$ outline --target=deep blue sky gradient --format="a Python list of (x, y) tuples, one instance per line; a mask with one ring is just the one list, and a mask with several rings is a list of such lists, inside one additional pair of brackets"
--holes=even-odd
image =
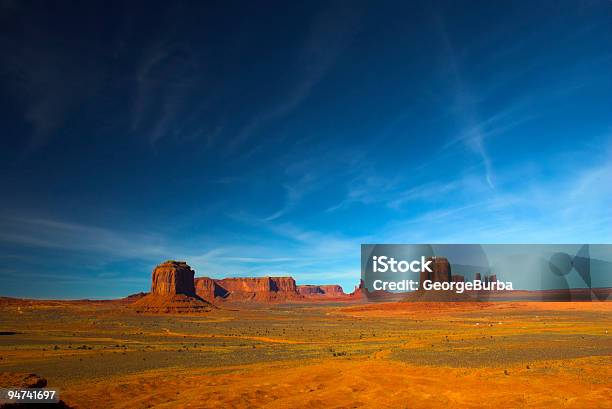
[(269, 2), (138, 3), (88, 2), (52, 3), (0, 1), (0, 100), (1, 112), (0, 295), (61, 298), (116, 297), (147, 289), (153, 265), (167, 258), (187, 260), (199, 276), (292, 275), (301, 283), (339, 283), (349, 292), (359, 280), (360, 243), (595, 243), (612, 241), (612, 7), (611, 1), (559, 1)]

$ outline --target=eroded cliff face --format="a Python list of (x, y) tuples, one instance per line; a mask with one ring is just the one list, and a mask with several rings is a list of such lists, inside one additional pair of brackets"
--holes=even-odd
[(217, 280), (213, 280), (229, 292), (268, 292), (291, 293), (297, 293), (297, 289), (295, 281), (292, 277), (241, 277), (237, 278), (226, 278)]
[(431, 261), (430, 268), (432, 270), (431, 272), (425, 271), (421, 271), (419, 276), (420, 288), (423, 288), (423, 284), (425, 280), (430, 280), (434, 282), (449, 282), (453, 281), (451, 274), (451, 269), (450, 264), (447, 258), (443, 257), (431, 257), (426, 260)]
[(360, 284), (355, 286), (354, 291), (349, 294), (349, 297), (356, 300), (362, 300), (364, 299), (366, 295), (366, 291), (365, 284), (363, 279), (360, 279)]
[(274, 291), (291, 294), (297, 294), (297, 288), (295, 280), (291, 277), (270, 277), (272, 290)]
[(451, 269), (450, 264), (447, 258), (443, 257), (434, 257), (432, 265), (432, 274), (430, 272), (431, 280), (435, 282), (451, 282)]
[(198, 296), (211, 303), (219, 303), (225, 301), (243, 302), (247, 301), (262, 302), (271, 302), (300, 301), (333, 299), (337, 300), (346, 299), (358, 299), (362, 297), (360, 289), (356, 294), (346, 294), (340, 285), (302, 285), (298, 286), (292, 277), (244, 277), (217, 279), (206, 277), (197, 277), (195, 281), (195, 291)]
[(218, 298), (222, 299), (228, 296), (229, 292), (224, 288), (220, 285), (214, 279), (207, 277), (199, 277), (195, 279), (195, 290), (197, 295), (205, 300), (210, 302), (214, 302)]
[(340, 285), (297, 286), (295, 280), (291, 277), (237, 277), (218, 279), (207, 277), (194, 278), (194, 272), (186, 262), (170, 260), (162, 263), (153, 269), (152, 278), (151, 294), (135, 296), (133, 304), (139, 312), (189, 312), (201, 310), (205, 310), (213, 304), (218, 304), (222, 302), (278, 302), (305, 301), (319, 299), (351, 299), (360, 298), (361, 290), (354, 294), (345, 294)]
[(142, 313), (191, 313), (208, 311), (210, 308), (210, 304), (195, 294), (194, 271), (188, 266), (186, 262), (169, 260), (162, 263), (153, 269), (152, 276), (152, 280), (151, 293), (139, 299), (132, 304), (136, 311)]
[(210, 302), (231, 301), (253, 301), (268, 302), (298, 300), (304, 298), (299, 293), (294, 279), (291, 277), (239, 277), (233, 278), (215, 279), (207, 277), (197, 277), (195, 281), (196, 294), (200, 297)]
[(298, 285), (297, 288), (299, 294), (308, 297), (345, 297), (349, 294), (345, 294), (341, 286), (337, 285)]
[(302, 295), (307, 296), (315, 296), (324, 295), (324, 292), (320, 286), (314, 285), (300, 285), (296, 288), (298, 288), (298, 292)]
[(168, 295), (183, 294), (189, 296), (195, 296), (194, 275), (194, 271), (183, 261), (176, 261), (170, 260), (162, 263), (155, 268), (152, 273), (152, 282), (151, 293), (159, 295)]

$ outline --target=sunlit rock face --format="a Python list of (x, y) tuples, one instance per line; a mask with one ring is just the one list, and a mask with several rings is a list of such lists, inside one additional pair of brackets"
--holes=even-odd
[(186, 262), (169, 260), (162, 263), (155, 268), (152, 273), (152, 282), (151, 293), (159, 295), (170, 295), (183, 294), (189, 296), (196, 296), (194, 281), (194, 272)]
[(210, 302), (215, 302), (217, 298), (222, 299), (228, 296), (229, 292), (227, 290), (217, 283), (217, 280), (207, 277), (199, 277), (195, 279), (195, 290), (197, 295), (203, 299)]
[(228, 293), (227, 299), (231, 301), (246, 301), (250, 300), (257, 301), (281, 301), (292, 300), (301, 298), (296, 285), (295, 280), (291, 277), (240, 277), (236, 278), (227, 278), (213, 281)]
[(152, 273), (152, 278), (151, 293), (141, 298), (131, 305), (140, 313), (192, 313), (205, 312), (210, 309), (210, 304), (196, 295), (194, 280), (194, 272), (186, 262), (169, 260), (162, 263), (155, 267)]

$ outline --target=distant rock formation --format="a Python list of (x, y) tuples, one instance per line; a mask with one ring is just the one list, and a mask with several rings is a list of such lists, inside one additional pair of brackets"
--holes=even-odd
[(227, 278), (215, 280), (215, 283), (228, 292), (226, 299), (229, 301), (250, 301), (273, 302), (296, 300), (303, 298), (298, 292), (295, 280), (291, 277), (242, 277), (238, 278)]
[(270, 281), (272, 290), (277, 292), (293, 294), (297, 294), (297, 286), (295, 280), (291, 277), (270, 277)]
[(322, 290), (320, 286), (314, 285), (299, 285), (297, 286), (299, 294), (306, 296), (317, 296), (324, 295), (324, 291)]
[(138, 292), (140, 293), (131, 294), (124, 298), (119, 300), (120, 301), (128, 303), (131, 303), (141, 299), (149, 294), (144, 292)]
[(298, 285), (297, 288), (299, 294), (308, 297), (345, 297), (349, 295), (345, 293), (340, 285)]
[(430, 280), (434, 282), (450, 282), (452, 281), (450, 264), (447, 258), (443, 257), (430, 257), (426, 260), (432, 262), (430, 265), (431, 272), (425, 271), (420, 272), (419, 280), (420, 288), (423, 288), (423, 284), (425, 280)]
[(242, 277), (238, 278), (227, 278), (216, 280), (222, 287), (231, 292), (255, 292), (259, 293), (266, 292), (274, 292), (297, 293), (295, 281), (292, 277)]
[(237, 277), (218, 279), (207, 277), (194, 278), (195, 273), (186, 262), (169, 260), (160, 264), (153, 270), (151, 290), (149, 294), (135, 294), (127, 298), (123, 299), (139, 312), (163, 313), (207, 311), (214, 304), (225, 302), (260, 302), (265, 303), (288, 302), (298, 302), (321, 299), (345, 300), (360, 299), (362, 290), (361, 285), (353, 294), (345, 294), (340, 285), (297, 286), (295, 280), (291, 277)]
[(217, 279), (206, 277), (199, 277), (195, 279), (195, 290), (197, 295), (203, 299), (211, 303), (217, 303), (221, 301), (233, 301), (240, 302), (245, 301), (268, 302), (275, 302), (295, 300), (299, 300), (305, 298), (298, 292), (295, 280), (291, 277), (244, 277)]
[(210, 303), (196, 295), (194, 279), (194, 271), (188, 266), (186, 262), (170, 260), (160, 264), (152, 271), (152, 282), (151, 293), (143, 297), (132, 304), (136, 311), (142, 313), (183, 313), (204, 312), (210, 310)]
[(349, 297), (353, 299), (360, 300), (365, 298), (365, 291), (367, 291), (365, 288), (365, 284), (363, 279), (360, 279), (360, 284), (355, 286), (354, 291), (349, 294)]
[(183, 261), (176, 261), (170, 260), (162, 263), (155, 268), (152, 273), (152, 281), (151, 294), (168, 295), (183, 294), (189, 296), (195, 296), (194, 275), (194, 271)]
[(217, 283), (217, 281), (211, 278), (207, 277), (199, 277), (195, 279), (195, 290), (197, 295), (203, 299), (207, 301), (212, 303), (218, 298), (222, 299), (228, 296), (230, 294), (227, 290)]
[(404, 296), (403, 301), (467, 301), (471, 298), (465, 293), (458, 294), (454, 291), (448, 290), (426, 291), (424, 285), (424, 280), (430, 280), (435, 283), (437, 282), (441, 283), (464, 282), (465, 280), (464, 275), (452, 275), (450, 263), (447, 258), (437, 256), (426, 259), (433, 261), (430, 265), (431, 272), (421, 272), (419, 282), (419, 290), (408, 293)]
[(361, 298), (361, 289), (356, 288), (356, 293), (346, 294), (340, 285), (302, 285), (298, 286), (292, 277), (243, 277), (216, 279), (205, 277), (199, 277), (194, 279), (196, 295), (211, 303), (230, 302), (296, 302), (311, 300), (344, 300), (357, 299)]
[(435, 282), (451, 282), (451, 269), (450, 264), (447, 258), (443, 257), (432, 257), (433, 261), (432, 266), (431, 280)]
[(347, 295), (344, 291), (342, 287), (339, 285), (322, 285), (318, 287), (320, 287), (326, 295), (337, 297)]

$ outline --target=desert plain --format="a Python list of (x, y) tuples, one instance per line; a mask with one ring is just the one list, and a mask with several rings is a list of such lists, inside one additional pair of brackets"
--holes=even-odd
[(456, 303), (404, 302), (327, 302), (266, 305), (226, 305), (196, 314), (139, 314), (122, 302), (48, 302), (5, 299), (0, 305), (0, 372), (37, 374), (48, 379), (48, 387), (59, 389), (61, 399), (74, 408), (359, 408), (500, 407), (592, 408), (612, 406), (612, 302), (460, 302)]

